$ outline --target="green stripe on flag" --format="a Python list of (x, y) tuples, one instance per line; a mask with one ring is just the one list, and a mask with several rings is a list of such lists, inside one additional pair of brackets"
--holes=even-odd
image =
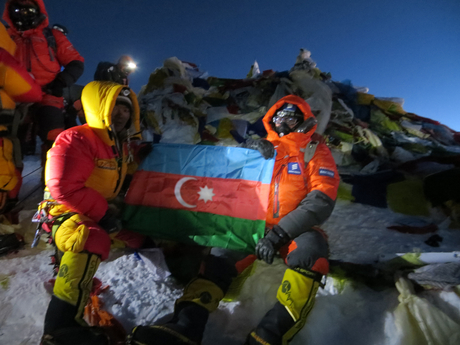
[(126, 229), (156, 238), (166, 239), (184, 243), (196, 244), (204, 246), (217, 247), (246, 252), (253, 253), (258, 240), (264, 236), (265, 226), (265, 220), (250, 220), (201, 212), (150, 207), (146, 206), (125, 205), (123, 213), (123, 221)]

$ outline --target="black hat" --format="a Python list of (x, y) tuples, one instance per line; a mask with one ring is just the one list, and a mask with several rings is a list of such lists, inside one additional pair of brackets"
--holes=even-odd
[(122, 104), (130, 108), (131, 112), (133, 109), (133, 105), (132, 101), (129, 96), (131, 92), (132, 91), (128, 88), (123, 88), (118, 95), (116, 100), (116, 104)]
[(116, 100), (116, 104), (121, 104), (125, 105), (131, 109), (132, 111), (133, 107), (133, 104), (131, 100), (128, 96), (119, 95)]
[(298, 117), (303, 120), (304, 116), (304, 115), (297, 105), (289, 103), (285, 103), (275, 114), (275, 116), (282, 117), (288, 117), (286, 116), (294, 117)]

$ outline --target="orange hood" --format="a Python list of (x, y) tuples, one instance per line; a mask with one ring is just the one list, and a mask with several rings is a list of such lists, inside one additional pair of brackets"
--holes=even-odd
[(298, 96), (292, 95), (288, 95), (277, 101), (267, 112), (263, 119), (264, 126), (268, 133), (267, 140), (271, 141), (277, 149), (278, 157), (284, 157), (284, 153), (279, 151), (286, 145), (288, 150), (292, 153), (292, 150), (297, 151), (302, 147), (305, 147), (308, 142), (309, 142), (312, 135), (316, 130), (317, 126), (316, 124), (309, 132), (305, 133), (292, 132), (280, 138), (278, 134), (274, 129), (272, 125), (272, 119), (276, 112), (286, 103), (295, 104), (301, 110), (304, 115), (304, 120), (314, 116), (309, 105), (305, 100)]

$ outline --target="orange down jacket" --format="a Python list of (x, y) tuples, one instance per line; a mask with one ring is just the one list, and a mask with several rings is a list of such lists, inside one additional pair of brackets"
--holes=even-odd
[(268, 228), (272, 228), (274, 224), (279, 224), (288, 235), (293, 239), (302, 233), (309, 230), (312, 226), (320, 224), (326, 220), (332, 212), (337, 195), (337, 191), (340, 179), (335, 162), (329, 149), (325, 143), (319, 143), (312, 159), (306, 165), (304, 159), (304, 151), (306, 147), (312, 140), (312, 136), (316, 129), (316, 125), (307, 133), (292, 132), (280, 138), (272, 125), (272, 119), (278, 109), (286, 103), (296, 104), (304, 114), (304, 119), (315, 116), (311, 112), (310, 107), (302, 98), (292, 95), (288, 95), (281, 99), (272, 106), (263, 118), (264, 125), (268, 133), (267, 140), (273, 143), (277, 152), (270, 192), (269, 205), (266, 221)]

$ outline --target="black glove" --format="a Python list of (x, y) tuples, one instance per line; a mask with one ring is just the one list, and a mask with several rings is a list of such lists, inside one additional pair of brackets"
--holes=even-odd
[(258, 259), (264, 261), (269, 264), (272, 264), (274, 257), (280, 248), (287, 244), (291, 239), (280, 226), (274, 225), (273, 229), (268, 232), (265, 237), (259, 240), (257, 244), (255, 249), (255, 253)]
[(273, 158), (275, 153), (275, 150), (273, 144), (269, 141), (265, 139), (261, 139), (255, 140), (250, 138), (246, 140), (246, 142), (241, 147), (257, 150), (260, 152), (265, 159)]
[(63, 97), (63, 88), (73, 85), (83, 73), (84, 69), (84, 65), (82, 61), (75, 60), (68, 63), (65, 67), (63, 71), (57, 74), (54, 80), (45, 86), (45, 91), (49, 94), (53, 95), (57, 97)]
[(122, 225), (121, 220), (115, 217), (115, 213), (113, 209), (109, 208), (106, 212), (104, 216), (102, 217), (98, 223), (108, 234), (119, 231), (122, 229)]
[(54, 80), (45, 86), (46, 91), (47, 93), (57, 97), (62, 97), (63, 95), (63, 90), (66, 86), (66, 83), (61, 79), (59, 73)]

